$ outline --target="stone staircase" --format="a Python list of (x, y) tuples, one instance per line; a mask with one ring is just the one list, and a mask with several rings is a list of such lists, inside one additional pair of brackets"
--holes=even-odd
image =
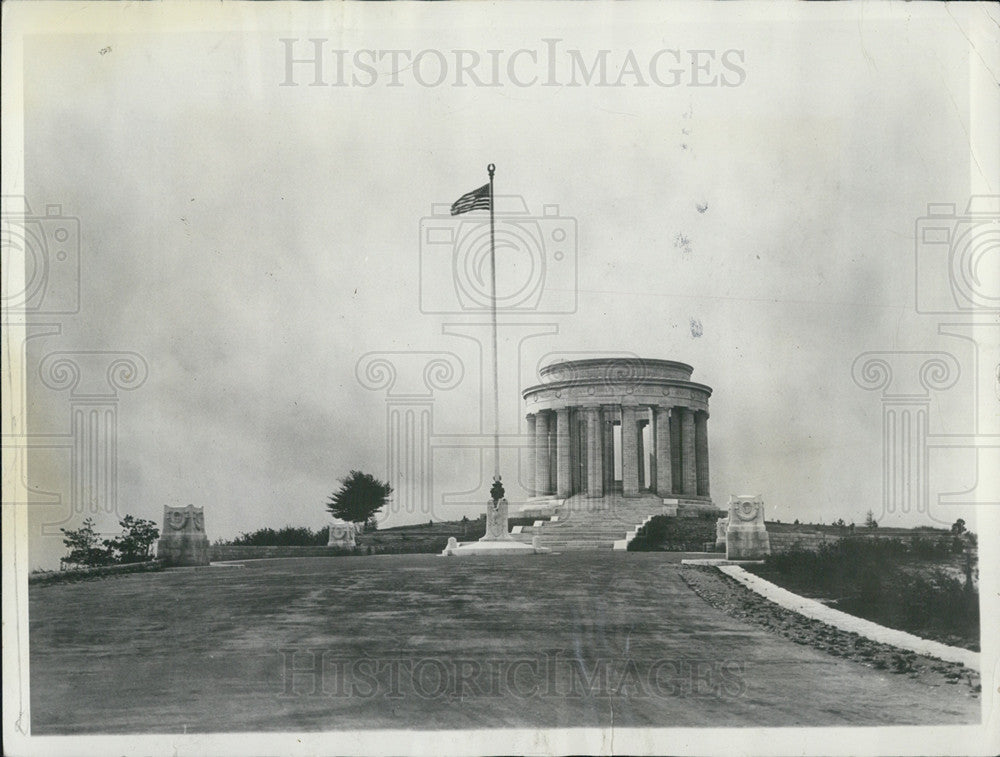
[(555, 506), (553, 519), (538, 519), (533, 526), (523, 526), (518, 533), (512, 533), (514, 539), (530, 544), (533, 537), (538, 534), (540, 545), (558, 551), (566, 550), (605, 549), (624, 548), (626, 540), (634, 534), (635, 530), (653, 516), (663, 514), (676, 514), (676, 506), (666, 506), (662, 497), (645, 491), (636, 497), (623, 498), (620, 491), (615, 491), (601, 498), (589, 498), (584, 494), (574, 495)]

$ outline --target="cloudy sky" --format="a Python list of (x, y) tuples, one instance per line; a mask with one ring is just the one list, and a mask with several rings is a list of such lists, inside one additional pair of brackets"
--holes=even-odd
[[(267, 526), (324, 524), (323, 501), (351, 468), (386, 475), (386, 390), (366, 388), (357, 376), (358, 361), (369, 352), (394, 352), (400, 392), (423, 376), (419, 353), (452, 353), (453, 381), (433, 394), (434, 435), (478, 434), (491, 399), (482, 393), (483, 315), (461, 309), (450, 264), (426, 228), (456, 228), (434, 210), (486, 181), (486, 163), (497, 164), (497, 193), (524, 198), (526, 229), (540, 229), (544, 279), (530, 272), (525, 251), (511, 250), (498, 266), (501, 294), (531, 282), (539, 297), (501, 316), (501, 430), (514, 434), (523, 415), (519, 390), (537, 381), (538, 363), (593, 353), (680, 360), (694, 366), (694, 380), (711, 385), (711, 488), (721, 506), (732, 492), (763, 493), (769, 518), (859, 521), (882, 508), (882, 409), (879, 392), (864, 391), (852, 380), (852, 363), (863, 351), (942, 350), (969, 366), (970, 343), (938, 335), (939, 317), (915, 311), (915, 223), (931, 203), (964, 203), (996, 172), (970, 163), (969, 31), (943, 14), (780, 16), (654, 18), (648, 5), (502, 10), (435, 7), (328, 6), (305, 24), (269, 11), (270, 30), (255, 30), (244, 11), (216, 29), (156, 31), (118, 18), (105, 32), (38, 35), (24, 43), (24, 194), (35, 217), (52, 203), (80, 221), (80, 306), (77, 314), (36, 318), (62, 330), (28, 342), (30, 432), (70, 434), (71, 396), (37, 380), (39, 361), (54, 351), (138, 352), (149, 366), (144, 385), (117, 398), (117, 510), (160, 521), (163, 505), (203, 505), (212, 539)], [(39, 448), (29, 467), (30, 485), (62, 500), (32, 508), (32, 565), (63, 553), (52, 524), (80, 522), (69, 506), (68, 451)], [(488, 488), (475, 449), (434, 449), (433, 519), (477, 515)], [(930, 433), (971, 433), (974, 377), (966, 370), (950, 389), (930, 393)], [(931, 457), (931, 496), (975, 485), (974, 460), (950, 452)], [(933, 505), (931, 512), (885, 513), (887, 526), (971, 519), (971, 509)], [(429, 517), (396, 507), (390, 526)], [(557, 259), (549, 231), (566, 231)], [(98, 525), (113, 531), (114, 518), (100, 510)]]

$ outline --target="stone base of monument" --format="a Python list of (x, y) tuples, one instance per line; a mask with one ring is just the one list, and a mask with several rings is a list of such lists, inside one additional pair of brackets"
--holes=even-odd
[(726, 560), (759, 560), (770, 554), (769, 536), (764, 530), (746, 530), (730, 527), (727, 533), (726, 546)]
[(157, 559), (168, 567), (199, 566), (208, 565), (210, 561), (209, 557), (210, 549), (209, 539), (203, 534), (179, 534), (159, 539), (157, 543)]
[(551, 553), (549, 548), (537, 546), (537, 536), (531, 545), (515, 541), (494, 541), (486, 542), (482, 541), (467, 543), (459, 543), (452, 538), (442, 552), (442, 556), (453, 556), (458, 557), (480, 555), (521, 556)]
[(728, 565), (736, 565), (740, 566), (747, 565), (759, 565), (764, 564), (764, 560), (729, 560), (722, 558), (686, 558), (681, 560), (681, 565), (701, 566), (716, 567)]
[(486, 534), (478, 542), (459, 543), (455, 537), (451, 537), (441, 555), (450, 556), (495, 555), (512, 556), (549, 553), (550, 549), (539, 546), (538, 536), (533, 537), (532, 544), (528, 545), (514, 540), (508, 530), (508, 503), (505, 498), (498, 501), (490, 501), (487, 506), (487, 523)]

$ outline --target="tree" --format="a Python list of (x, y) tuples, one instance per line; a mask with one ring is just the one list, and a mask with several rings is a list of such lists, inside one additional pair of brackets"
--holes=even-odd
[(370, 474), (352, 470), (346, 478), (339, 479), (342, 487), (332, 495), (326, 505), (327, 510), (336, 517), (355, 523), (364, 523), (367, 529), (375, 526), (375, 514), (385, 506), (393, 490), (387, 482), (380, 481)]
[(955, 522), (951, 527), (951, 533), (956, 536), (960, 535), (966, 532), (966, 524), (963, 518), (958, 518)]
[(878, 528), (878, 524), (874, 517), (873, 511), (869, 510), (866, 515), (865, 526), (870, 529), (874, 529)]
[(84, 567), (91, 567), (110, 564), (114, 562), (113, 554), (105, 541), (103, 546), (98, 546), (99, 542), (98, 535), (94, 528), (94, 524), (92, 518), (88, 518), (83, 521), (81, 529), (72, 530), (60, 529), (64, 534), (63, 543), (69, 550), (69, 554), (60, 560), (61, 565), (76, 565)]
[(150, 549), (153, 543), (159, 536), (159, 529), (153, 521), (137, 518), (127, 515), (118, 522), (123, 530), (121, 535), (102, 542), (109, 553), (118, 553), (115, 557), (115, 562), (124, 563), (144, 562), (151, 559)]

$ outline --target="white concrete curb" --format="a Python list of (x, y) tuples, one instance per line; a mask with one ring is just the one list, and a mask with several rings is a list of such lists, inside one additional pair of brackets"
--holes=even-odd
[(898, 630), (885, 627), (827, 606), (815, 600), (797, 595), (735, 565), (718, 565), (718, 569), (767, 599), (781, 606), (805, 616), (849, 632), (853, 632), (872, 640), (946, 661), (960, 663), (976, 671), (980, 670), (979, 653), (926, 639)]

